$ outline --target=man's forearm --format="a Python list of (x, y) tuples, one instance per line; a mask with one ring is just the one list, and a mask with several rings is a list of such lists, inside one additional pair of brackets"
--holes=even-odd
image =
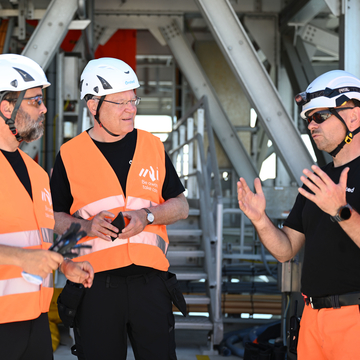
[(80, 223), (81, 225), (81, 230), (85, 230), (86, 232), (86, 225), (88, 221), (86, 220), (77, 218), (63, 212), (54, 212), (55, 223), (54, 232), (57, 234), (61, 235), (70, 227), (71, 223)]
[(21, 264), (20, 259), (21, 261), (21, 257), (25, 250), (23, 248), (4, 245), (0, 245), (0, 265), (13, 265), (20, 266)]
[(352, 213), (352, 214), (349, 220), (338, 222), (341, 227), (357, 246), (360, 247), (360, 225), (359, 227), (360, 221), (360, 214), (356, 211), (353, 208)]
[(189, 206), (187, 201), (184, 195), (181, 194), (175, 198), (168, 199), (168, 200), (158, 206), (149, 208), (154, 215), (155, 221), (154, 219), (154, 224), (161, 225), (168, 225), (174, 223), (179, 220), (188, 218)]
[(305, 239), (304, 235), (292, 229), (285, 227), (281, 229), (275, 226), (268, 217), (269, 216), (264, 215), (260, 221), (252, 222), (258, 234), (261, 241), (267, 249), (277, 260), (281, 262), (285, 262), (293, 258), (300, 249), (304, 243)]

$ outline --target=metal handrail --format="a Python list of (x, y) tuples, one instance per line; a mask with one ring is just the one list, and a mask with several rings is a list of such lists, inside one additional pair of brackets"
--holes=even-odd
[[(184, 141), (173, 149), (169, 151), (169, 155), (173, 155), (181, 151), (185, 145), (188, 145), (196, 141), (199, 157), (201, 171), (197, 171), (186, 175), (188, 177), (196, 175), (198, 180), (199, 188), (200, 202), (200, 217), (203, 229), (204, 242), (205, 258), (207, 272), (214, 274), (208, 278), (215, 279), (215, 283), (209, 283), (209, 287), (213, 293), (215, 298), (214, 302), (209, 305), (213, 308), (211, 314), (218, 329), (222, 329), (221, 299), (222, 277), (222, 226), (219, 227), (219, 219), (222, 221), (223, 202), (222, 199), (221, 184), (219, 175), (213, 131), (210, 120), (208, 104), (206, 96), (203, 96), (173, 127), (173, 131), (178, 131), (181, 125), (184, 125), (188, 118), (198, 110), (202, 108), (204, 111), (204, 118), (208, 137), (209, 147), (210, 162), (212, 173), (208, 173), (205, 158), (205, 154), (203, 142), (203, 136), (199, 133), (195, 134), (191, 139)], [(214, 196), (216, 207), (212, 213), (215, 217), (216, 221), (211, 217), (210, 208), (211, 210), (210, 184), (208, 179), (212, 176), (213, 181), (215, 196)], [(216, 243), (215, 268), (212, 262), (211, 246)], [(218, 225), (218, 229), (215, 229), (216, 224)], [(222, 336), (222, 333), (217, 336)]]

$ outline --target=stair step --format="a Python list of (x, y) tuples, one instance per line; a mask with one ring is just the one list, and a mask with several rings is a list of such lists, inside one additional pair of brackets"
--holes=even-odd
[(200, 215), (200, 209), (193, 208), (189, 208), (189, 216), (196, 216)]
[(206, 304), (210, 304), (210, 299), (208, 296), (202, 295), (184, 295), (185, 300), (187, 305), (194, 304), (199, 304), (201, 305)]
[(175, 315), (175, 329), (196, 330), (211, 330), (213, 329), (213, 325), (209, 318), (204, 316), (192, 316), (186, 315), (188, 316), (184, 317), (180, 315)]
[(185, 236), (187, 237), (192, 236), (197, 237), (202, 236), (202, 232), (203, 233), (201, 229), (172, 229), (168, 227), (167, 228), (167, 232), (168, 236)]
[(173, 247), (172, 249), (167, 251), (167, 258), (173, 258), (186, 257), (186, 258), (193, 257), (191, 258), (198, 257), (204, 257), (205, 255), (204, 251), (202, 250), (173, 250)]
[(170, 267), (169, 270), (170, 272), (175, 273), (178, 280), (196, 280), (207, 279), (207, 274), (203, 269), (191, 268), (186, 269), (182, 268), (174, 268)]

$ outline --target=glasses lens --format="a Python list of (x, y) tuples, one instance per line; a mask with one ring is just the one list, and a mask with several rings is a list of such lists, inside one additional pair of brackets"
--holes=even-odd
[(132, 106), (136, 106), (139, 105), (141, 98), (137, 97), (135, 98), (137, 99), (128, 100), (130, 101), (120, 104), (123, 105), (128, 105), (126, 104), (131, 103)]
[(43, 99), (42, 96), (38, 96), (34, 98), (35, 102), (36, 103), (38, 107), (43, 103)]
[(306, 119), (308, 123), (309, 124), (313, 121), (318, 124), (320, 124), (322, 123), (329, 118), (333, 114), (328, 110), (322, 110), (324, 111), (319, 111), (309, 116), (308, 115)]
[(41, 95), (40, 95), (33, 97), (29, 98), (25, 98), (22, 100), (28, 100), (28, 104), (29, 104), (36, 107), (40, 107), (43, 102), (43, 96)]

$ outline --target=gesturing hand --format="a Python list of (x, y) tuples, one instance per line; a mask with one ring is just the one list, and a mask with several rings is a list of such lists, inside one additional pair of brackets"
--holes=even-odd
[(108, 211), (102, 211), (96, 215), (92, 220), (88, 220), (84, 228), (88, 235), (89, 236), (95, 236), (107, 241), (111, 241), (110, 236), (117, 237), (116, 228), (109, 223), (115, 218), (114, 214)]
[(346, 205), (346, 189), (349, 167), (346, 167), (342, 172), (340, 176), (339, 183), (335, 184), (326, 173), (314, 164), (311, 168), (313, 172), (307, 169), (302, 170), (305, 176), (300, 177), (301, 181), (314, 193), (307, 192), (303, 187), (298, 189), (299, 193), (316, 204), (320, 209), (332, 216), (336, 215), (337, 212), (340, 207)]
[(264, 194), (261, 185), (260, 179), (256, 178), (254, 181), (255, 193), (251, 191), (244, 178), (240, 178), (237, 184), (238, 196), (239, 207), (244, 213), (251, 221), (256, 221), (261, 219), (265, 212), (266, 202)]

